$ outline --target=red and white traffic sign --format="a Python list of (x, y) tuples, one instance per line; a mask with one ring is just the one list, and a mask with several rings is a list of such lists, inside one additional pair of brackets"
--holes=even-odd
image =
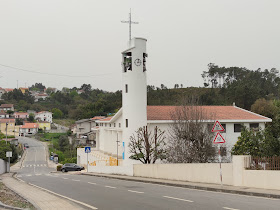
[(213, 142), (214, 144), (218, 144), (225, 143), (225, 140), (219, 132), (218, 132), (215, 137)]
[(216, 121), (211, 131), (214, 132), (223, 132), (224, 130), (223, 126), (221, 125), (219, 121)]

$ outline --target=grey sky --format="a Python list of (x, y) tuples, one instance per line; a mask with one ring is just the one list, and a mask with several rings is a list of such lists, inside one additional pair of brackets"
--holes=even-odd
[[(81, 75), (87, 77), (79, 78), (41, 75), (23, 72), (0, 66), (0, 87), (15, 87), (19, 79), (19, 86), (28, 86), (37, 82), (41, 82), (47, 86), (60, 88), (78, 86), (84, 83), (89, 83), (95, 88), (115, 91), (121, 88), (121, 51), (125, 50), (128, 39), (128, 25), (119, 21), (128, 19), (129, 8), (132, 8), (132, 19), (141, 23), (133, 26), (132, 36), (148, 38), (147, 47), (149, 56), (147, 61), (148, 71), (148, 84), (157, 85), (164, 84), (172, 88), (176, 82), (185, 86), (203, 86), (201, 75), (202, 71), (207, 70), (207, 64), (211, 62), (223, 66), (242, 66), (252, 69), (273, 67), (280, 69), (279, 57), (280, 53), (279, 0), (184, 0), (109, 0), (39, 0), (0, 0), (0, 64), (8, 65), (25, 69), (53, 74)], [(97, 75), (90, 78), (89, 75)]]

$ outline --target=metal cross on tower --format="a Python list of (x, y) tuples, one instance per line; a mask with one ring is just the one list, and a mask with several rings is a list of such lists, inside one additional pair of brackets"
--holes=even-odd
[(129, 19), (128, 21), (120, 21), (123, 23), (128, 23), (129, 25), (129, 40), (131, 40), (131, 24), (137, 24), (140, 22), (135, 22), (131, 21), (131, 10), (130, 8)]

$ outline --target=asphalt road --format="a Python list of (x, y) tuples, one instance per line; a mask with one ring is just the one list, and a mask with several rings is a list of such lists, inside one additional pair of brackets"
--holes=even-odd
[(274, 199), (223, 193), (197, 190), (146, 183), (143, 183), (99, 177), (81, 175), (77, 175), (66, 173), (50, 173), (51, 169), (47, 168), (46, 164), (45, 149), (41, 143), (30, 139), (24, 138), (19, 141), (27, 142), (30, 146), (24, 162), (24, 166), (18, 174), (19, 178), (27, 182), (79, 201), (100, 209), (109, 210), (117, 209), (122, 210), (129, 210), (158, 209), (162, 210), (167, 209), (177, 210), (184, 209), (210, 209), (247, 210), (280, 209), (280, 200)]

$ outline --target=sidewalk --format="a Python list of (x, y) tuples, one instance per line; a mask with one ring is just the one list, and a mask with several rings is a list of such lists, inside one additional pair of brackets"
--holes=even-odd
[(96, 173), (86, 172), (82, 172), (81, 175), (85, 175), (103, 177), (115, 179), (118, 179), (130, 181), (141, 182), (157, 184), (164, 185), (180, 187), (194, 189), (210, 191), (229, 193), (246, 195), (263, 197), (274, 198), (280, 199), (280, 190), (273, 190), (265, 189), (253, 188), (243, 187), (224, 185), (222, 186), (217, 184), (199, 183), (171, 180), (160, 179), (150, 178), (140, 177), (136, 177), (121, 175), (102, 174)]
[(19, 181), (12, 177), (12, 173), (6, 173), (1, 176), (3, 183), (9, 188), (27, 200), (34, 205), (36, 209), (43, 209), (41, 210), (48, 209), (69, 209), (73, 210), (78, 209), (83, 209), (83, 208), (71, 202), (61, 198), (58, 196), (49, 193), (25, 183), (26, 182)]

